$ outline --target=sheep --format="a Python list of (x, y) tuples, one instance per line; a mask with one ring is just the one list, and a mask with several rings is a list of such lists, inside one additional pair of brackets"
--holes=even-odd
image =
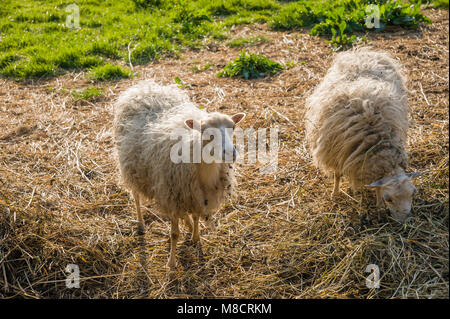
[[(123, 92), (119, 97), (115, 105), (114, 131), (116, 156), (120, 175), (120, 182), (131, 192), (135, 202), (140, 231), (143, 232), (144, 222), (140, 207), (141, 199), (150, 200), (154, 199), (161, 214), (167, 216), (171, 222), (169, 268), (176, 268), (176, 247), (179, 236), (179, 219), (183, 219), (192, 234), (192, 242), (198, 243), (200, 239), (199, 230), (199, 219), (202, 218), (210, 228), (214, 229), (211, 216), (223, 203), (227, 194), (234, 194), (235, 181), (233, 162), (237, 155), (236, 150), (231, 141), (234, 127), (246, 116), (243, 112), (230, 116), (218, 112), (209, 113), (197, 107), (180, 88), (174, 85), (162, 86), (151, 80), (145, 80)], [(203, 158), (198, 162), (173, 162), (171, 152), (179, 141), (173, 138), (175, 132), (184, 129), (188, 131), (182, 138), (187, 138), (189, 150), (193, 152), (193, 145), (208, 128), (218, 128), (223, 135), (220, 146), (224, 153), (214, 152), (214, 161), (208, 163)], [(233, 161), (223, 161), (223, 155), (231, 155)], [(207, 141), (203, 141), (202, 147), (208, 145)]]
[(324, 78), (307, 100), (305, 118), (306, 141), (312, 155), (314, 165), (329, 175), (334, 174), (334, 188), (332, 194), (333, 198), (338, 194), (341, 175), (347, 177), (353, 189), (360, 189), (364, 186), (376, 190), (377, 207), (381, 208), (385, 203), (395, 220), (403, 222), (410, 216), (412, 197), (418, 191), (411, 183), (411, 179), (423, 173), (405, 173), (408, 163), (408, 158), (404, 147), (407, 137), (409, 108), (407, 100), (406, 78), (401, 74), (400, 67), (388, 54), (363, 48), (344, 52), (337, 55)]

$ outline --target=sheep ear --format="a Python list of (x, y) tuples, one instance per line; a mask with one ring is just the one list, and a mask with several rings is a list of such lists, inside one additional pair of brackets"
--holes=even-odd
[(374, 188), (381, 188), (385, 187), (389, 185), (393, 182), (393, 180), (392, 178), (388, 178), (384, 177), (384, 178), (378, 180), (368, 185), (365, 185), (365, 187)]
[(238, 113), (236, 114), (231, 117), (234, 123), (236, 124), (243, 120), (245, 117), (245, 113)]
[(190, 119), (186, 120), (185, 119), (185, 124), (188, 128), (193, 129), (194, 125), (194, 120)]
[(411, 179), (422, 175), (427, 173), (429, 172), (411, 172), (413, 173), (408, 173), (404, 175), (409, 179)]

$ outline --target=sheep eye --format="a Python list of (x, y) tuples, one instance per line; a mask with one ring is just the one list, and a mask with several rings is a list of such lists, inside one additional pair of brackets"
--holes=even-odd
[(390, 203), (392, 203), (392, 198), (388, 196), (385, 196), (385, 200)]

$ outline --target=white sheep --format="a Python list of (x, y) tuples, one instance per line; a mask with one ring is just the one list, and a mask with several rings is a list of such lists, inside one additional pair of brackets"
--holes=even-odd
[[(222, 205), (227, 193), (232, 193), (235, 182), (232, 165), (224, 161), (221, 155), (231, 153), (234, 161), (236, 157), (236, 150), (232, 142), (231, 130), (244, 118), (245, 113), (239, 113), (231, 117), (220, 113), (209, 113), (198, 108), (181, 89), (173, 85), (165, 86), (159, 85), (150, 80), (145, 80), (121, 94), (115, 106), (115, 119), (114, 124), (117, 156), (122, 183), (131, 191), (135, 201), (140, 228), (143, 232), (144, 222), (140, 208), (140, 201), (143, 197), (148, 200), (155, 199), (161, 213), (171, 220), (171, 242), (168, 266), (173, 269), (176, 265), (176, 247), (179, 236), (179, 219), (184, 219), (192, 234), (192, 242), (198, 242), (200, 238), (198, 222), (201, 216), (211, 228), (212, 224), (211, 215)], [(220, 143), (223, 153), (213, 152), (215, 161), (208, 163), (202, 159), (199, 163), (187, 162), (175, 163), (171, 157), (171, 152), (179, 140), (173, 138), (175, 131), (185, 128), (189, 133), (186, 138), (192, 153), (195, 139), (200, 140), (199, 136), (208, 128), (218, 128), (223, 135)], [(209, 143), (203, 140), (203, 146)]]
[(306, 130), (307, 140), (315, 165), (329, 174), (334, 173), (334, 185), (333, 196), (338, 194), (341, 175), (348, 177), (354, 190), (363, 186), (376, 189), (377, 206), (381, 207), (385, 203), (395, 219), (403, 223), (410, 214), (412, 198), (417, 189), (409, 181), (422, 173), (405, 173), (408, 159), (404, 146), (407, 138), (408, 122), (408, 112), (406, 80), (401, 74), (399, 65), (385, 53), (371, 51), (366, 49), (361, 49), (339, 53), (324, 78), (307, 101), (306, 122)]

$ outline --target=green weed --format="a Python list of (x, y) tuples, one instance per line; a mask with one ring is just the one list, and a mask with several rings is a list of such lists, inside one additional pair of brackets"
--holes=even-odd
[[(281, 30), (286, 30), (303, 27), (311, 27), (310, 35), (332, 35), (330, 43), (336, 46), (342, 45), (346, 46), (352, 44), (358, 37), (352, 33), (356, 31), (366, 31), (373, 30), (377, 32), (381, 32), (389, 25), (396, 25), (411, 28), (417, 27), (419, 23), (431, 23), (431, 20), (422, 14), (420, 10), (421, 1), (414, 1), (408, 4), (401, 1), (386, 0), (382, 1), (366, 0), (348, 0), (326, 1), (321, 0), (317, 1), (300, 1), (289, 4), (279, 11), (269, 23), (270, 28)], [(365, 23), (370, 14), (374, 13), (375, 9), (379, 14), (379, 24), (375, 29)], [(377, 5), (376, 9), (370, 6)]]
[(175, 76), (174, 81), (178, 86), (178, 87), (182, 88), (186, 88), (191, 86), (191, 84), (182, 80), (178, 77), (176, 77)]
[(202, 72), (208, 70), (215, 65), (211, 64), (213, 63), (208, 62), (207, 63), (200, 67), (198, 66), (194, 66), (190, 69), (195, 73)]
[(449, 0), (430, 0), (425, 2), (430, 6), (434, 8), (444, 8), (448, 9), (449, 7)]
[(232, 77), (241, 76), (245, 79), (250, 79), (263, 77), (267, 75), (271, 75), (279, 72), (285, 68), (279, 63), (271, 60), (264, 56), (260, 54), (254, 54), (243, 49), (238, 58), (231, 62), (226, 65), (223, 71), (220, 72), (216, 75), (219, 77)]

